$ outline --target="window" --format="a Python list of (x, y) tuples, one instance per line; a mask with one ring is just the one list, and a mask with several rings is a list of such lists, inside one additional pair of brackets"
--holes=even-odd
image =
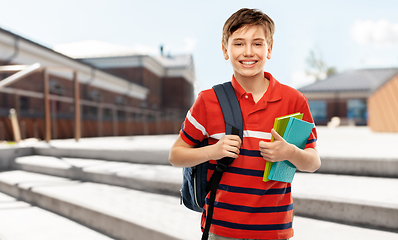
[(312, 116), (315, 122), (318, 121), (322, 121), (326, 120), (327, 116), (327, 112), (326, 105), (327, 107), (326, 101), (322, 101), (321, 100), (317, 101), (308, 101), (309, 105)]
[(88, 115), (91, 117), (97, 117), (98, 112), (98, 108), (93, 106), (89, 106), (88, 111)]
[(51, 94), (60, 95), (60, 96), (64, 95), (66, 91), (62, 84), (57, 80), (55, 79), (51, 79), (49, 82), (49, 90)]
[(88, 99), (96, 102), (102, 102), (103, 98), (102, 93), (97, 90), (91, 90), (88, 94)]
[(347, 116), (350, 120), (351, 119), (355, 120), (356, 123), (362, 124), (366, 124), (367, 114), (367, 108), (366, 99), (352, 99), (347, 101)]
[(124, 111), (118, 110), (117, 112), (118, 120), (125, 120), (126, 118), (126, 112)]
[(112, 120), (113, 118), (113, 113), (112, 109), (108, 108), (105, 108), (103, 113), (104, 120)]
[(21, 96), (20, 99), (20, 107), (21, 111), (28, 111), (29, 109), (29, 98), (27, 97)]
[(120, 105), (126, 105), (126, 97), (122, 96), (116, 96), (115, 99), (115, 104)]

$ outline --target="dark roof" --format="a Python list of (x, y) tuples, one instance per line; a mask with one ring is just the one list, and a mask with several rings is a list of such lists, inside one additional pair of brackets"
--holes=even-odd
[(324, 80), (322, 80), (298, 89), (299, 91), (304, 93), (315, 92), (332, 92), (363, 91), (372, 92), (376, 90), (396, 75), (398, 74), (398, 68), (382, 68), (378, 69), (365, 69), (351, 70), (338, 74), (329, 77)]

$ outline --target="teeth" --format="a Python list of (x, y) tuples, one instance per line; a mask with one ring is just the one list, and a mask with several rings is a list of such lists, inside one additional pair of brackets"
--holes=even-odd
[(246, 65), (250, 65), (255, 63), (255, 61), (242, 61), (242, 63)]

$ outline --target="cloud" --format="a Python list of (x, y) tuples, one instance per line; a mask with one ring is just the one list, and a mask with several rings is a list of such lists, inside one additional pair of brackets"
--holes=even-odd
[(375, 56), (370, 56), (362, 57), (360, 60), (361, 65), (364, 67), (396, 67), (398, 64), (397, 58), (395, 54), (391, 55)]
[(183, 41), (184, 43), (184, 52), (188, 53), (192, 53), (193, 52), (195, 48), (197, 43), (197, 39), (195, 38), (188, 37), (184, 37)]
[(174, 54), (192, 54), (194, 51), (197, 45), (197, 38), (188, 37), (184, 37), (181, 39), (179, 39), (171, 44), (165, 44), (164, 47), (164, 52), (166, 55), (169, 54), (173, 55)]
[(291, 80), (292, 78), (291, 86), (297, 88), (303, 87), (310, 84), (314, 83), (316, 79), (315, 78), (314, 76), (310, 75), (303, 71), (296, 71), (291, 74)]
[(351, 34), (354, 40), (358, 43), (362, 45), (370, 44), (374, 44), (378, 46), (383, 46), (398, 45), (398, 23), (392, 23), (384, 19), (383, 19), (376, 22), (375, 21), (367, 20), (366, 21), (358, 20), (355, 21), (351, 30)]
[(69, 56), (73, 58), (101, 57), (127, 56), (134, 55), (154, 55), (159, 54), (159, 49), (155, 47), (138, 44), (133, 46), (134, 47), (120, 45), (101, 41), (95, 40), (85, 40), (87, 41), (74, 42), (56, 45), (52, 48), (56, 51)]

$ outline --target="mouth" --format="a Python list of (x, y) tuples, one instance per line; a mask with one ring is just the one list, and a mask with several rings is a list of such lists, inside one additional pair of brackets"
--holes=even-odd
[(247, 66), (254, 65), (256, 62), (257, 64), (257, 61), (251, 60), (247, 60), (245, 61), (238, 61), (243, 65)]

